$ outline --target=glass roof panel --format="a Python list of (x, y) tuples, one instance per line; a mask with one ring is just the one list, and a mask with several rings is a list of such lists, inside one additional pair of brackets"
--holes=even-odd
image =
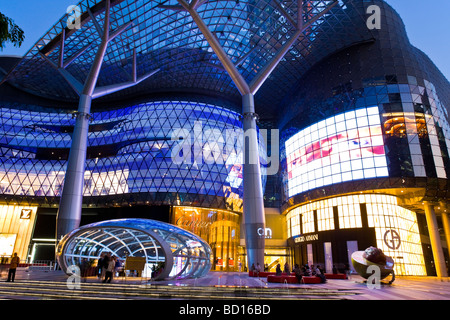
[[(136, 96), (166, 90), (187, 90), (191, 92), (214, 92), (223, 96), (239, 98), (239, 93), (206, 40), (188, 13), (182, 10), (177, 0), (170, 0), (161, 2), (145, 0), (111, 0), (111, 20), (110, 35), (131, 22), (124, 32), (110, 42), (103, 63), (97, 86), (103, 86), (129, 81), (132, 72), (133, 50), (137, 51), (137, 71), (140, 76), (157, 69), (161, 71), (138, 85), (100, 99), (105, 101)], [(234, 1), (211, 1), (203, 1), (197, 10), (199, 14), (247, 82), (251, 81), (273, 58), (283, 45), (295, 33), (299, 1), (246, 0)], [(105, 15), (105, 0), (83, 0), (78, 4), (82, 12), (80, 29), (67, 29), (68, 15), (63, 16), (30, 50), (6, 78), (8, 82), (20, 88), (42, 96), (76, 102), (78, 96), (56, 69), (51, 67), (43, 56), (57, 65), (62, 51), (63, 60), (67, 71), (82, 83), (86, 78), (100, 42), (100, 37), (95, 24), (88, 12), (88, 7), (101, 29)], [(274, 116), (277, 106), (296, 84), (304, 73), (320, 60), (338, 49), (372, 38), (371, 32), (365, 27), (364, 4), (358, 0), (341, 0), (335, 7), (304, 30), (303, 35), (293, 46), (256, 95), (257, 111), (262, 118)], [(331, 4), (334, 0), (303, 0), (304, 25)], [(60, 41), (65, 38), (63, 47)]]

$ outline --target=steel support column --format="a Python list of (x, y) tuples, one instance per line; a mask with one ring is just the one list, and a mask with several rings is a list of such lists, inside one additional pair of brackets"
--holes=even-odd
[[(92, 100), (133, 86), (143, 81), (160, 70), (155, 70), (141, 77), (137, 77), (137, 60), (135, 48), (133, 51), (133, 67), (131, 80), (123, 83), (97, 88), (96, 87), (97, 82), (109, 42), (122, 33), (131, 23), (124, 24), (115, 31), (110, 34), (110, 0), (107, 0), (105, 4), (105, 17), (103, 29), (96, 23), (97, 29), (102, 39), (94, 60), (91, 66), (90, 71), (84, 84), (79, 83), (64, 67), (63, 58), (63, 53), (60, 54), (60, 60), (58, 66), (41, 53), (41, 56), (57, 69), (80, 96), (79, 103), (74, 130), (72, 136), (72, 143), (69, 155), (61, 198), (56, 220), (57, 225), (56, 230), (56, 239), (58, 241), (66, 234), (74, 229), (78, 228), (80, 224), (82, 207), (85, 168), (88, 140), (89, 124), (91, 117), (90, 113)], [(64, 33), (60, 40), (64, 42)], [(65, 45), (61, 43), (62, 51)]]
[(65, 234), (80, 226), (83, 192), (85, 167), (88, 139), (90, 112), (93, 92), (95, 88), (109, 40), (110, 16), (110, 1), (106, 1), (105, 16), (102, 39), (89, 73), (80, 96), (79, 104), (74, 131), (72, 135), (72, 143), (69, 154), (63, 188), (56, 220), (56, 238), (58, 242)]
[(447, 245), (447, 248), (449, 256), (450, 258), (450, 218), (448, 213), (447, 212), (443, 212), (442, 215), (442, 219), (445, 236)]
[[(339, 3), (335, 1), (322, 12), (309, 20), (307, 24), (303, 25), (303, 16), (302, 1), (299, 1), (300, 7), (296, 23), (292, 18), (288, 17), (292, 24), (296, 25), (296, 31), (276, 55), (255, 78), (249, 85), (228, 56), (217, 39), (212, 33), (199, 15), (196, 9), (206, 1), (193, 0), (189, 3), (185, 0), (178, 0), (179, 6), (159, 6), (162, 8), (187, 11), (190, 15), (227, 72), (242, 96), (243, 113), (244, 145), (245, 156), (243, 160), (244, 214), (243, 220), (247, 253), (247, 262), (248, 266), (259, 263), (262, 268), (264, 264), (265, 232), (265, 218), (258, 143), (256, 127), (256, 120), (257, 116), (255, 112), (254, 96), (291, 47), (302, 35), (305, 29), (309, 27), (321, 17)], [(287, 15), (284, 9), (283, 13)]]
[(259, 146), (258, 141), (254, 98), (251, 93), (242, 96), (243, 112), (244, 147), (243, 166), (243, 185), (244, 189), (243, 198), (243, 204), (245, 236), (247, 255), (247, 261), (249, 266), (259, 263), (262, 269), (264, 265), (265, 233), (265, 216), (259, 156)]
[(80, 97), (78, 112), (76, 114), (76, 120), (74, 130), (72, 136), (72, 144), (70, 150), (64, 182), (63, 190), (57, 215), (57, 231), (56, 229), (57, 240), (72, 230), (78, 228), (80, 224), (84, 181), (85, 167), (90, 116), (91, 96), (83, 94)]
[(429, 234), (435, 265), (437, 276), (439, 278), (448, 276), (446, 266), (441, 240), (438, 228), (438, 225), (434, 208), (432, 204), (425, 202), (424, 206), (426, 218)]

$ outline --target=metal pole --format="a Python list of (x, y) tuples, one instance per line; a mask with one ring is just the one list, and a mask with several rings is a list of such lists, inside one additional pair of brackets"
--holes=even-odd
[(445, 235), (447, 246), (448, 253), (450, 257), (450, 218), (448, 213), (447, 212), (443, 212), (442, 215), (442, 221)]
[(218, 41), (211, 32), (198, 14), (195, 9), (191, 8), (185, 1), (179, 0), (179, 2), (190, 14), (199, 29), (203, 34), (211, 47), (232, 79), (242, 96), (243, 112), (244, 148), (245, 152), (243, 167), (243, 181), (244, 195), (243, 204), (245, 236), (248, 266), (259, 263), (262, 268), (264, 264), (265, 232), (265, 222), (263, 197), (258, 144), (256, 125), (256, 119), (254, 98), (246, 81), (229, 58)]
[(89, 114), (91, 103), (91, 96), (83, 94), (80, 97), (79, 105), (74, 130), (72, 136), (72, 143), (69, 156), (61, 199), (57, 216), (57, 231), (56, 229), (57, 242), (63, 236), (72, 230), (78, 228), (80, 224), (81, 214), (85, 167), (89, 125)]
[(425, 202), (424, 206), (426, 218), (429, 234), (435, 265), (437, 276), (439, 278), (448, 276), (446, 268), (445, 260), (444, 256), (436, 217), (434, 207), (431, 203)]
[(79, 105), (74, 130), (72, 136), (72, 143), (67, 164), (66, 173), (57, 216), (56, 238), (58, 242), (67, 233), (79, 227), (81, 218), (85, 168), (88, 139), (90, 112), (92, 97), (109, 40), (110, 10), (110, 0), (106, 1), (105, 17), (102, 41), (98, 49), (94, 60), (80, 96)]
[(248, 266), (259, 264), (262, 268), (264, 264), (265, 234), (265, 220), (263, 194), (261, 176), (256, 120), (255, 107), (253, 94), (249, 93), (242, 97), (243, 109), (244, 148), (243, 165), (243, 185), (244, 189), (243, 204), (245, 236)]

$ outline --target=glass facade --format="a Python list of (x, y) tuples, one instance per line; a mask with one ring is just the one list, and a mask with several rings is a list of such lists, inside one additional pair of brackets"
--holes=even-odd
[[(312, 234), (317, 234), (316, 238), (311, 235), (310, 239), (319, 239), (322, 231), (336, 231), (348, 229), (361, 229), (374, 228), (375, 234), (374, 245), (382, 250), (385, 254), (395, 259), (395, 275), (426, 275), (426, 270), (416, 214), (412, 211), (399, 206), (398, 198), (394, 196), (377, 194), (359, 194), (332, 198), (313, 202), (290, 210), (286, 216), (288, 228), (288, 237), (294, 239)], [(338, 244), (335, 239), (334, 244)]]
[(56, 253), (61, 267), (64, 271), (70, 273), (72, 265), (80, 266), (83, 259), (93, 262), (98, 260), (102, 253), (110, 253), (123, 263), (130, 257), (145, 257), (144, 271), (148, 278), (152, 269), (163, 263), (163, 268), (155, 279), (174, 278), (172, 279), (194, 278), (204, 276), (211, 268), (211, 250), (208, 244), (193, 234), (170, 224), (148, 219), (119, 219), (90, 224), (75, 230), (64, 237), (58, 244)]
[(174, 207), (172, 220), (174, 224), (199, 236), (203, 239), (210, 245), (212, 252), (212, 257), (213, 261), (212, 270), (238, 271), (238, 247), (240, 244), (240, 232), (241, 218), (240, 214), (235, 213), (228, 211), (209, 208), (183, 207)]
[[(344, 94), (337, 94), (332, 98), (318, 104), (317, 108), (322, 108), (324, 114), (332, 115), (301, 130), (297, 129), (300, 119), (293, 119), (281, 135), (281, 154), (283, 169), (284, 199), (315, 189), (348, 181), (365, 180), (366, 188), (382, 187), (374, 179), (372, 183), (368, 179), (384, 177), (419, 178), (423, 177), (447, 179), (450, 166), (449, 150), (450, 142), (450, 128), (447, 108), (440, 100), (435, 87), (431, 82), (424, 80), (424, 86), (420, 86), (414, 77), (408, 76), (409, 84), (393, 84), (375, 85), (359, 90), (350, 91), (345, 93), (348, 104), (343, 105)], [(339, 108), (351, 109), (344, 113), (335, 113)], [(421, 185), (413, 180), (408, 186)], [(377, 82), (389, 82), (381, 79)]]
[(289, 197), (319, 187), (347, 181), (388, 176), (388, 172), (378, 106), (347, 112), (322, 121), (301, 131), (285, 142), (286, 149)]
[[(269, 177), (269, 191), (264, 194), (266, 206), (276, 207), (287, 220), (288, 241), (306, 235), (325, 235), (327, 252), (335, 250), (334, 241), (350, 244), (362, 229), (373, 243), (395, 257), (398, 274), (424, 274), (417, 217), (423, 215), (423, 200), (444, 212), (450, 197), (450, 85), (426, 55), (411, 45), (401, 19), (385, 1), (333, 0), (278, 1), (245, 0), (241, 1), (198, 1), (196, 10), (241, 76), (251, 87), (296, 32), (299, 23), (306, 27), (254, 95), (259, 129), (279, 129), (280, 168), (277, 175)], [(151, 77), (134, 86), (94, 100), (91, 108), (83, 198), (84, 206), (100, 208), (163, 205), (170, 207), (173, 223), (196, 234), (211, 245), (211, 266), (217, 270), (235, 270), (239, 259), (245, 260), (244, 250), (239, 246), (243, 193), (242, 96), (190, 14), (181, 8), (178, 1), (111, 0), (110, 24), (112, 33), (124, 31), (108, 43), (96, 88), (106, 88), (155, 71)], [(58, 207), (60, 199), (74, 127), (79, 96), (65, 79), (68, 74), (82, 84), (88, 76), (100, 39), (93, 16), (100, 25), (106, 17), (104, 0), (83, 0), (78, 5), (83, 13), (79, 29), (69, 29), (66, 14), (32, 47), (25, 57), (6, 67), (0, 58), (0, 67), (7, 71), (0, 83), (0, 199), (3, 203)], [(290, 261), (290, 249), (280, 243), (267, 249), (266, 261), (270, 269), (275, 261)], [(381, 8), (381, 30), (367, 28), (367, 8), (371, 4)], [(266, 145), (259, 138), (263, 189), (266, 182)], [(318, 249), (308, 242), (308, 248), (297, 255), (312, 257)], [(5, 244), (13, 241), (9, 230), (1, 239)], [(183, 256), (173, 264), (184, 268)]]

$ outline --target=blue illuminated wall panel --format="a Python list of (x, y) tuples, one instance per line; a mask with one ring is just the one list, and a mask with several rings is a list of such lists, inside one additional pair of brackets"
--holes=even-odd
[[(169, 193), (178, 194), (174, 204), (183, 204), (183, 195), (190, 194), (224, 198), (232, 210), (241, 211), (243, 189), (242, 180), (242, 125), (239, 114), (218, 106), (184, 101), (158, 101), (111, 111), (94, 113), (89, 132), (88, 146), (97, 148), (98, 154), (92, 156), (86, 161), (85, 184), (84, 197), (111, 196), (140, 193)], [(1, 110), (1, 131), (0, 154), (2, 166), (0, 170), (0, 193), (6, 195), (15, 195), (37, 197), (57, 197), (61, 194), (67, 160), (55, 160), (49, 153), (49, 159), (42, 159), (43, 150), (50, 152), (70, 148), (71, 133), (75, 120), (71, 114), (37, 112), (17, 109), (16, 105), (3, 104)], [(260, 139), (260, 162), (265, 163), (265, 147)], [(114, 154), (102, 155), (102, 150), (115, 150)], [(265, 184), (265, 174), (262, 179)]]

